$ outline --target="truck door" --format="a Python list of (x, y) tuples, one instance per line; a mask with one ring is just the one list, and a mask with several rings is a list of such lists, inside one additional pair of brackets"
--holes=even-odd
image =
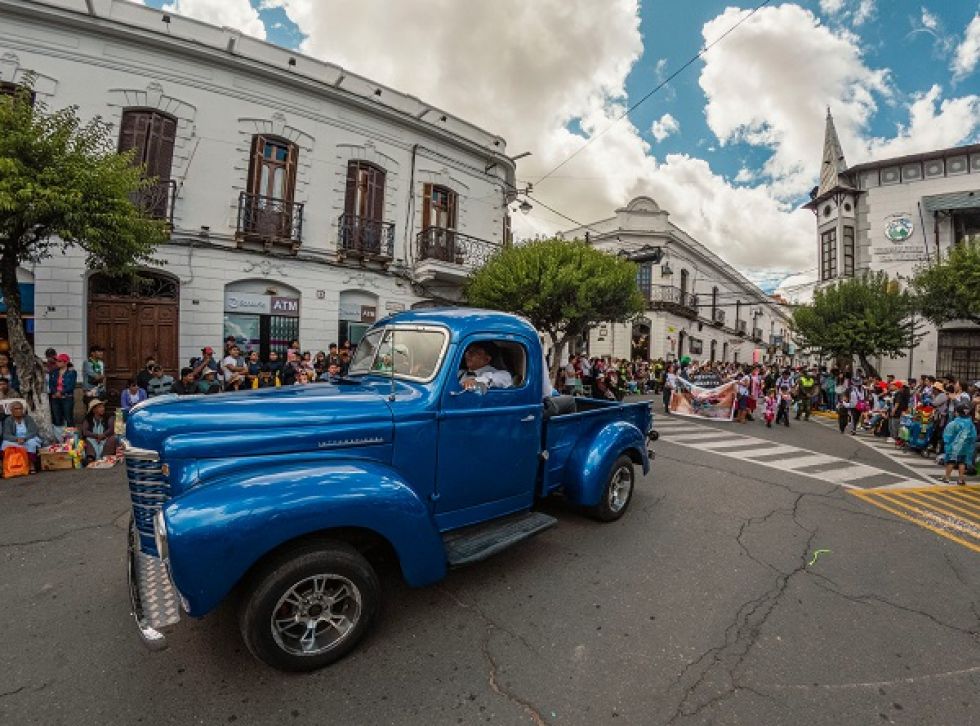
[[(528, 353), (536, 348), (521, 338), (489, 335), (471, 335), (455, 350), (446, 384), (442, 393), (438, 435), (436, 520), (441, 530), (456, 528), (529, 508), (533, 502), (543, 413), (540, 390), (540, 362)], [(490, 366), (511, 373), (513, 385), (507, 388), (491, 386), (484, 393), (465, 391), (459, 376), (465, 372), (464, 355), (469, 345), (488, 341), (495, 354)]]

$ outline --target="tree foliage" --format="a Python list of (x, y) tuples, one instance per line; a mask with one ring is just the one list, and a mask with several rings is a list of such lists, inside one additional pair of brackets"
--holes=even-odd
[(165, 224), (148, 218), (131, 201), (139, 191), (152, 185), (155, 180), (144, 178), (142, 168), (133, 165), (131, 154), (117, 154), (111, 125), (99, 118), (83, 123), (74, 106), (52, 112), (42, 103), (33, 103), (31, 78), (13, 97), (0, 95), (0, 281), (7, 308), (9, 342), (25, 399), (44, 425), (50, 422), (44, 372), (24, 333), (17, 277), (18, 265), (38, 262), (74, 246), (85, 251), (88, 267), (122, 275), (141, 262), (150, 261), (155, 246), (165, 239)]
[(586, 333), (589, 328), (601, 322), (622, 322), (643, 311), (644, 304), (636, 283), (636, 264), (594, 249), (584, 242), (547, 239), (503, 249), (474, 274), (466, 288), (466, 299), (472, 305), (515, 313), (526, 317), (536, 328), (549, 336), (554, 349), (552, 373), (557, 370), (559, 354), (569, 339)]
[(980, 325), (980, 241), (975, 240), (951, 246), (945, 257), (937, 263), (919, 270), (911, 282), (911, 290), (915, 298), (915, 306), (923, 316), (938, 325), (954, 320), (968, 320)]
[(866, 371), (876, 374), (876, 368), (869, 362), (872, 357), (882, 355), (893, 358), (903, 355), (922, 337), (910, 319), (914, 310), (912, 297), (908, 291), (903, 290), (882, 271), (855, 278), (847, 279), (815, 292), (812, 304), (796, 308), (793, 313), (793, 330), (801, 345), (821, 354), (850, 359), (857, 356)]

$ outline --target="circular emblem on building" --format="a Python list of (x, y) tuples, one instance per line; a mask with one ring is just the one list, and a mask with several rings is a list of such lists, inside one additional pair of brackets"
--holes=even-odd
[(912, 235), (914, 228), (913, 220), (911, 214), (905, 213), (890, 215), (885, 220), (885, 237), (890, 241), (894, 243), (901, 243), (907, 241)]

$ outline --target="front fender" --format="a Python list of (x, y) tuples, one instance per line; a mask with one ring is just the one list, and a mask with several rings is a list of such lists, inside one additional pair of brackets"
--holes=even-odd
[(585, 506), (594, 506), (599, 502), (615, 460), (624, 453), (629, 454), (635, 461), (638, 457), (642, 463), (642, 470), (645, 475), (650, 470), (643, 432), (633, 424), (625, 421), (614, 421), (603, 426), (586, 446), (578, 446), (567, 465), (568, 474), (564, 488), (565, 497), (573, 503)]
[(446, 572), (445, 550), (425, 504), (394, 470), (378, 462), (310, 462), (284, 470), (267, 470), (218, 479), (175, 498), (164, 507), (167, 531), (170, 567), (174, 583), (187, 602), (190, 614), (200, 617), (213, 609), (261, 557), (285, 542), (329, 528), (356, 527), (370, 530), (387, 539), (397, 554), (405, 580), (415, 587), (440, 580)]

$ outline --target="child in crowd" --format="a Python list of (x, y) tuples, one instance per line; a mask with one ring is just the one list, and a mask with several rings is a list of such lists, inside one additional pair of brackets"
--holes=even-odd
[(771, 428), (776, 415), (778, 403), (775, 389), (769, 389), (765, 398), (764, 417), (767, 428)]
[(777, 425), (782, 422), (787, 428), (789, 425), (789, 415), (792, 404), (792, 395), (790, 385), (783, 384), (780, 388), (778, 408), (776, 418)]

